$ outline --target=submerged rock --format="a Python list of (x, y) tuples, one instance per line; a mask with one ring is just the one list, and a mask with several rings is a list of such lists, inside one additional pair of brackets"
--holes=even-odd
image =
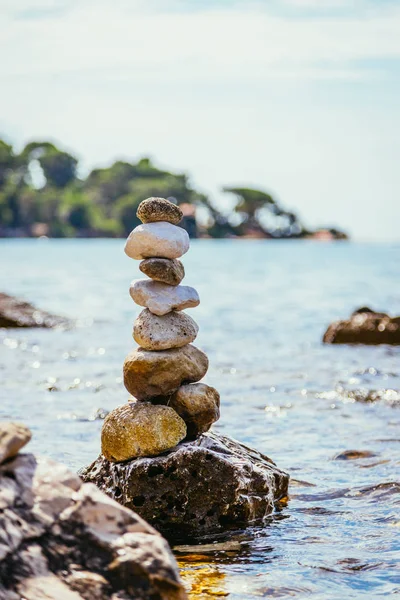
[(182, 262), (177, 259), (171, 259), (159, 258), (149, 258), (141, 261), (139, 268), (143, 273), (152, 279), (158, 281), (175, 286), (179, 284), (183, 279), (185, 275), (185, 270)]
[(63, 466), (50, 460), (36, 458), (31, 454), (20, 454), (0, 464), (0, 600), (7, 600), (146, 600), (186, 600), (186, 595), (180, 580), (176, 563), (166, 541), (138, 515), (110, 499), (93, 485), (83, 484), (80, 478)]
[(109, 460), (115, 462), (125, 461), (137, 457), (156, 456), (174, 447), (185, 438), (187, 432), (185, 422), (172, 407), (139, 402), (130, 402), (111, 411), (104, 421), (101, 438), (103, 455)]
[(198, 306), (200, 302), (199, 296), (197, 292), (193, 287), (180, 285), (176, 286), (169, 285), (156, 281), (145, 279), (133, 280), (130, 287), (130, 294), (135, 303), (141, 306), (146, 307), (154, 314), (161, 316), (166, 314), (174, 310), (179, 311)]
[(367, 307), (363, 307), (353, 312), (349, 320), (333, 322), (328, 328), (324, 335), (323, 340), (324, 343), (338, 344), (357, 344), (374, 345), (383, 344), (400, 345), (400, 316), (396, 317), (391, 317), (384, 313), (379, 313), (372, 310)]
[(225, 436), (208, 432), (194, 441), (182, 443), (166, 454), (153, 458), (140, 458), (124, 463), (113, 463), (100, 456), (95, 462), (80, 473), (84, 481), (95, 483), (103, 491), (123, 505), (136, 511), (171, 540), (180, 541), (222, 531), (231, 526), (253, 524), (272, 513), (275, 503), (287, 496), (289, 476), (278, 468), (269, 458)]
[(167, 397), (158, 400), (161, 404), (166, 404), (177, 412), (185, 422), (187, 427), (187, 439), (193, 439), (209, 430), (212, 424), (218, 420), (220, 416), (220, 395), (216, 389), (203, 383), (195, 383), (181, 386), (175, 393)]
[(139, 260), (152, 257), (159, 257), (172, 259), (179, 258), (189, 250), (189, 237), (186, 231), (180, 227), (167, 222), (155, 222), (137, 226), (130, 234), (125, 245), (125, 253), (131, 258)]
[(31, 304), (25, 301), (0, 292), (0, 327), (7, 328), (43, 328), (70, 327), (72, 324), (68, 319), (58, 316), (49, 313), (38, 309)]
[(192, 342), (196, 339), (199, 327), (195, 321), (186, 313), (173, 311), (162, 316), (155, 315), (145, 308), (139, 315), (134, 323), (133, 336), (138, 345), (144, 349), (156, 351), (182, 347)]
[(172, 349), (155, 352), (139, 348), (130, 353), (125, 359), (123, 368), (124, 384), (129, 393), (139, 400), (147, 400), (157, 396), (165, 396), (174, 392), (185, 382), (196, 382), (203, 378), (208, 369), (208, 358), (201, 350), (189, 344), (181, 348)]
[(158, 197), (150, 197), (139, 204), (137, 212), (137, 216), (143, 223), (147, 223), (165, 221), (176, 225), (182, 220), (183, 214), (179, 207), (166, 199)]

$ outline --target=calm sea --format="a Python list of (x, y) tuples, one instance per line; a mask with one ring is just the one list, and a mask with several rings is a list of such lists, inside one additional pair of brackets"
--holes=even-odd
[[(202, 304), (189, 312), (201, 325), (197, 343), (210, 357), (210, 369), (205, 380), (221, 392), (222, 416), (215, 428), (259, 449), (292, 474), (290, 503), (263, 526), (238, 532), (230, 536), (230, 546), (192, 550), (181, 557), (183, 573), (196, 598), (228, 597), (232, 600), (257, 598), (372, 599), (400, 593), (400, 348), (323, 346), (320, 339), (330, 321), (348, 316), (353, 309), (366, 305), (378, 310), (400, 314), (400, 245), (264, 241), (195, 241), (184, 260), (187, 276), (184, 282), (198, 288)], [(124, 256), (122, 240), (1, 240), (0, 249), (2, 278), (0, 290), (25, 298), (43, 308), (78, 320), (78, 326), (70, 331), (14, 330), (0, 331), (0, 367), (2, 376), (0, 418), (24, 421), (35, 434), (30, 449), (66, 463), (76, 469), (92, 461), (99, 452), (101, 421), (98, 414), (125, 402), (128, 397), (121, 380), (122, 361), (134, 344), (131, 334), (133, 321), (139, 311), (128, 295), (129, 281), (141, 275), (136, 262)], [(386, 390), (378, 402), (357, 402), (347, 393), (358, 389), (360, 397), (373, 390)], [(350, 461), (334, 458), (348, 449), (366, 453)]]

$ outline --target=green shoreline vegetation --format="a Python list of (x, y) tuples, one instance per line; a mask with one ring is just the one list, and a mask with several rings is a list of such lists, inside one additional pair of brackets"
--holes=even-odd
[[(0, 237), (124, 237), (140, 222), (136, 215), (137, 207), (143, 199), (153, 196), (165, 197), (179, 204), (184, 214), (182, 225), (192, 237), (232, 238), (239, 237), (287, 239), (309, 238), (328, 239), (347, 239), (346, 234), (334, 228), (323, 228), (312, 231), (303, 226), (297, 215), (284, 209), (268, 194), (257, 189), (226, 187), (223, 191), (233, 194), (236, 202), (230, 214), (222, 214), (206, 195), (193, 188), (186, 174), (169, 172), (156, 167), (149, 158), (143, 158), (136, 163), (117, 161), (109, 167), (93, 169), (85, 178), (78, 177), (78, 159), (71, 154), (56, 147), (53, 143), (46, 141), (35, 141), (28, 143), (20, 153), (15, 152), (12, 146), (0, 139)], [(204, 217), (200, 224), (196, 218), (196, 210), (201, 207)]]

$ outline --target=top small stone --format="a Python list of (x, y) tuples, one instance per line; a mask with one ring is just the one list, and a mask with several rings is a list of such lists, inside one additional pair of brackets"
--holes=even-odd
[(183, 216), (181, 209), (176, 205), (164, 198), (152, 197), (141, 202), (138, 207), (137, 212), (137, 217), (144, 223), (149, 223), (162, 221), (177, 225), (180, 222)]

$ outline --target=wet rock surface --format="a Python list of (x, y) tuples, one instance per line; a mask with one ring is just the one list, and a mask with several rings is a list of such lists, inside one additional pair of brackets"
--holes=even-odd
[(0, 328), (50, 328), (61, 327), (66, 328), (72, 326), (72, 322), (65, 318), (51, 314), (45, 311), (40, 310), (31, 304), (22, 299), (11, 296), (4, 293), (0, 293)]
[(50, 460), (37, 458), (31, 454), (19, 454), (0, 463), (0, 600), (7, 600), (144, 600), (184, 600), (186, 596), (181, 584), (176, 563), (166, 541), (149, 525), (136, 514), (110, 499), (95, 486), (82, 483), (79, 477), (63, 466)]
[(376, 345), (383, 344), (400, 345), (400, 316), (396, 317), (391, 317), (384, 313), (375, 312), (367, 307), (363, 307), (353, 312), (349, 320), (338, 321), (331, 324), (325, 333), (323, 339), (323, 343), (338, 344), (353, 344)]
[(201, 350), (189, 344), (181, 348), (153, 352), (139, 348), (128, 355), (125, 360), (123, 368), (124, 384), (129, 393), (139, 400), (146, 400), (158, 396), (163, 396), (173, 393), (180, 387), (182, 383), (199, 381), (206, 373), (208, 369), (208, 358)]
[(139, 315), (134, 323), (133, 336), (138, 345), (143, 348), (149, 350), (156, 351), (182, 347), (192, 342), (196, 339), (199, 327), (195, 321), (186, 313), (173, 311), (162, 316), (155, 315), (145, 308)]
[(175, 286), (179, 284), (183, 279), (185, 275), (185, 270), (182, 262), (177, 259), (149, 258), (142, 261), (139, 265), (140, 270), (151, 279)]
[(156, 456), (174, 447), (185, 438), (187, 432), (185, 423), (172, 407), (139, 402), (131, 402), (113, 410), (104, 420), (101, 438), (103, 455), (110, 461), (118, 462), (141, 456)]
[(212, 424), (218, 420), (220, 416), (220, 397), (218, 391), (212, 387), (202, 383), (195, 383), (181, 386), (175, 393), (167, 397), (158, 400), (161, 404), (166, 404), (177, 412), (185, 422), (187, 427), (187, 439), (194, 439), (199, 435), (209, 430)]
[(287, 495), (289, 477), (268, 458), (230, 438), (219, 434), (208, 432), (194, 441), (182, 443), (166, 454), (153, 458), (140, 458), (124, 463), (111, 463), (102, 456), (80, 473), (84, 481), (95, 483), (103, 491), (123, 505), (136, 511), (151, 523), (170, 540), (179, 541), (197, 538), (206, 534), (215, 534), (234, 525), (256, 523), (272, 512), (275, 503)]

